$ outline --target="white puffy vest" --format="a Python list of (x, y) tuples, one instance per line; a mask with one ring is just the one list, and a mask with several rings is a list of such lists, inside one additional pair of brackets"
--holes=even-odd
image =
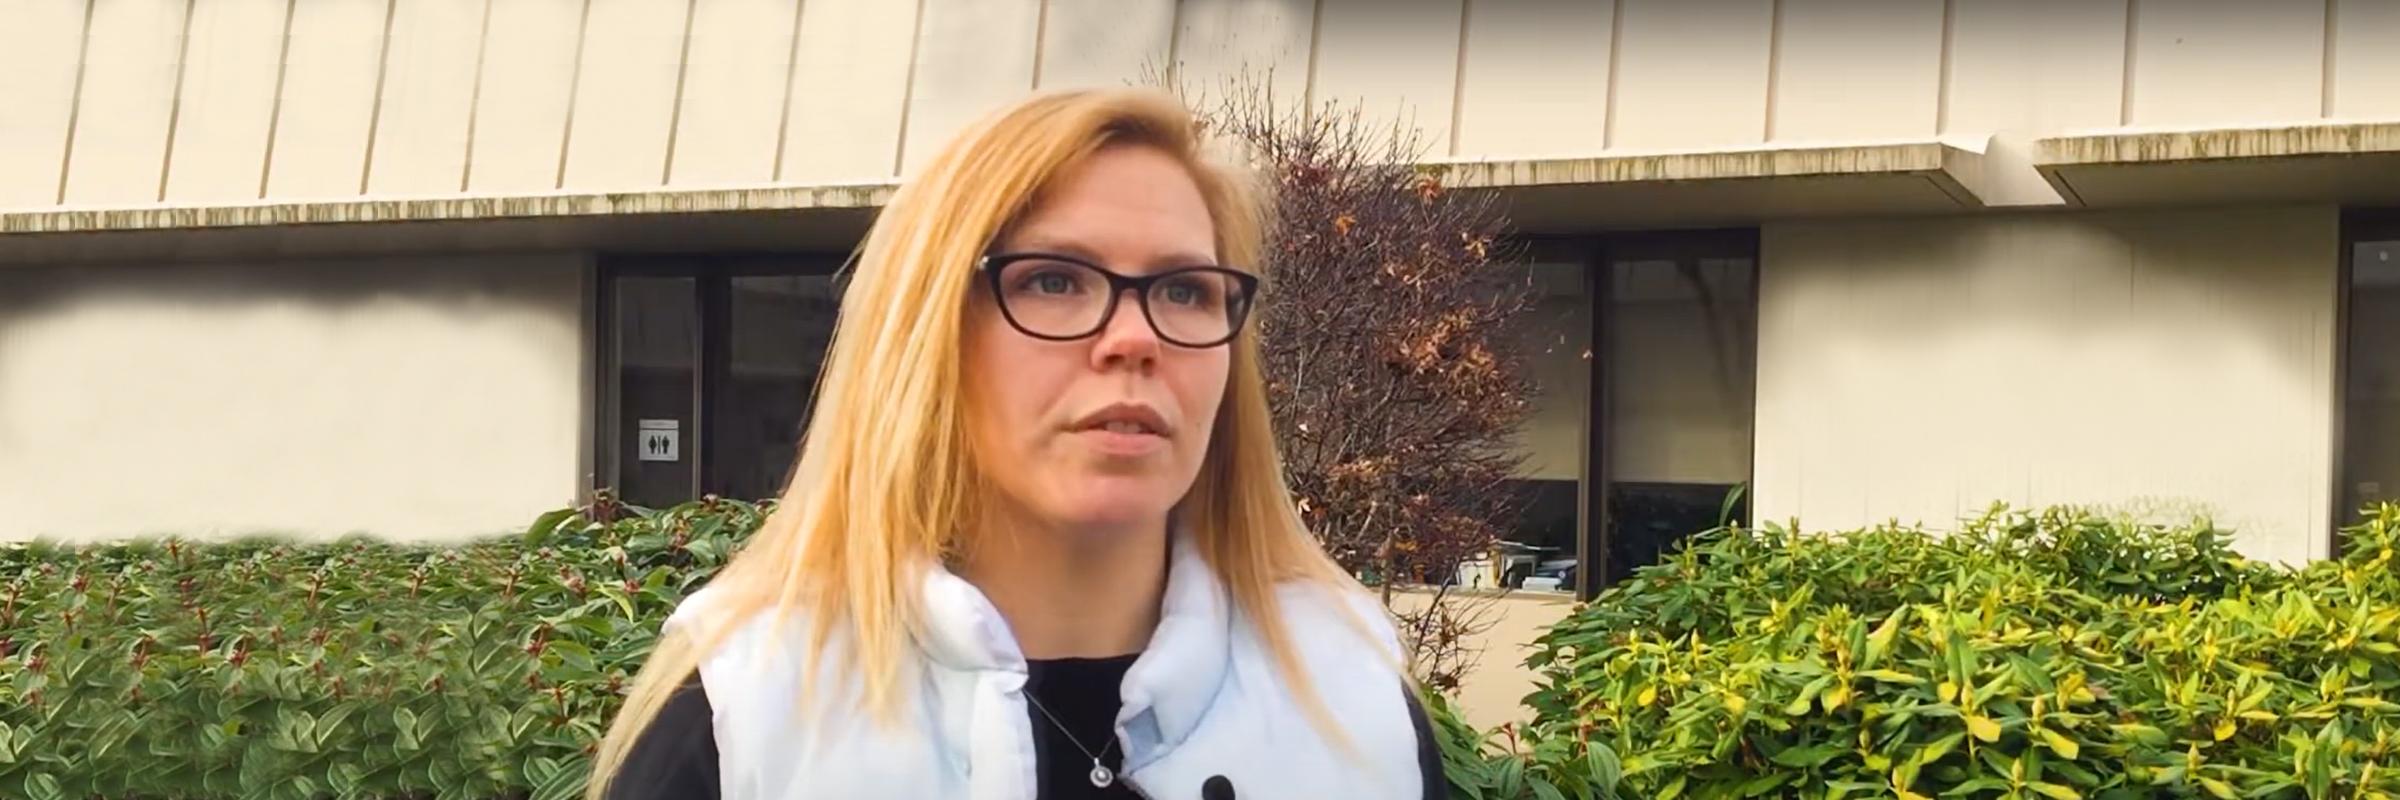
[[(1222, 775), (1240, 800), (1422, 797), (1416, 738), (1397, 665), (1400, 646), (1381, 608), (1358, 591), (1294, 584), (1280, 598), (1301, 665), (1356, 754), (1347, 756), (1313, 725), (1272, 664), (1271, 655), (1198, 553), (1177, 536), (1158, 628), (1123, 680), (1116, 732), (1124, 756), (1122, 780), (1149, 800), (1201, 800), (1203, 782)], [(712, 708), (723, 793), (726, 800), (848, 800), (854, 798), (970, 798), (974, 800), (1035, 800), (1034, 731), (1023, 691), (1028, 667), (1001, 615), (978, 590), (952, 573), (934, 569), (922, 586), (928, 633), (914, 640), (904, 684), (914, 686), (905, 725), (878, 725), (867, 718), (839, 635), (817, 660), (821, 692), (803, 709), (795, 701), (809, 638), (797, 619), (772, 638), (764, 616), (737, 627), (699, 668)], [(671, 628), (707, 613), (709, 589), (688, 597), (667, 622)], [(1344, 619), (1345, 605), (1375, 638)]]

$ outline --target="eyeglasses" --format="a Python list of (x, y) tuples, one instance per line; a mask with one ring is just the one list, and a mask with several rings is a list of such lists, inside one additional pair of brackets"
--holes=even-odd
[(1255, 275), (1215, 266), (1181, 268), (1139, 277), (1122, 275), (1077, 258), (1049, 253), (1010, 253), (985, 256), (978, 264), (1004, 317), (1019, 331), (1036, 339), (1067, 341), (1095, 336), (1110, 322), (1123, 292), (1134, 291), (1146, 320), (1160, 339), (1189, 349), (1222, 345), (1235, 337), (1249, 312), (1258, 280)]

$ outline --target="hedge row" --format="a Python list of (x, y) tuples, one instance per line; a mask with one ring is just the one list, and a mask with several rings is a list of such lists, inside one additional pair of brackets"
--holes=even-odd
[[(2400, 704), (2400, 506), (2348, 531), (2345, 556), (2295, 571), (2242, 561), (2213, 528), (2141, 526), (2070, 511), (1993, 514), (1946, 538), (1900, 527), (1805, 537), (1780, 528), (1711, 531), (1571, 616), (1540, 639), (1530, 663), (1544, 672), (1526, 724), (1488, 733), (1468, 729), (1439, 697), (1430, 698), (1456, 797), (2378, 797), (2399, 795)], [(657, 511), (613, 505), (543, 515), (526, 535), (447, 548), (358, 540), (309, 545), (263, 540), (201, 545), (176, 539), (90, 546), (0, 544), (0, 796), (29, 798), (312, 797), (568, 799), (582, 790), (590, 747), (673, 604), (706, 580), (762, 517), (759, 506), (715, 499)]]
[(755, 505), (712, 499), (658, 512), (603, 504), (590, 516), (568, 510), (543, 516), (526, 536), (449, 547), (392, 545), (363, 539), (306, 545), (264, 539), (204, 545), (175, 539), (74, 547), (35, 543), (0, 544), (0, 796), (16, 798), (421, 798), (574, 797), (584, 785), (588, 752), (674, 603), (706, 579), (761, 516)]
[(2225, 534), (2205, 525), (2161, 528), (2064, 509), (2040, 513), (1993, 512), (1947, 537), (1893, 526), (1837, 535), (1800, 535), (1783, 528), (1709, 531), (1663, 563), (1646, 568), (1545, 633), (1529, 663), (1544, 675), (1530, 705), (1524, 773), (1594, 773), (1584, 763), (1605, 761), (1604, 781), (1569, 794), (1640, 797), (1754, 797), (2341, 798), (2400, 796), (2400, 507), (2385, 506), (2345, 534), (2344, 556), (2295, 570), (2248, 562), (2229, 550)]
[[(170, 539), (76, 546), (37, 542), (0, 543), (0, 797), (46, 800), (69, 798), (402, 798), (563, 800), (580, 796), (588, 776), (589, 754), (671, 608), (710, 577), (764, 517), (764, 506), (714, 498), (657, 511), (603, 500), (592, 508), (545, 513), (522, 535), (450, 546), (406, 546), (362, 538), (309, 545), (265, 537), (217, 544)], [(1436, 721), (1459, 744), (1475, 738), (1437, 697)], [(1457, 750), (1455, 773), (1514, 758)]]

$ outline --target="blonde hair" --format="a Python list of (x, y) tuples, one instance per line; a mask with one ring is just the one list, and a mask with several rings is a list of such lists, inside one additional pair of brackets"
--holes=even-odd
[[(916, 589), (925, 572), (971, 543), (978, 499), (986, 490), (970, 452), (962, 387), (962, 327), (976, 259), (1058, 174), (1105, 146), (1147, 145), (1179, 158), (1199, 187), (1213, 220), (1220, 262), (1251, 268), (1262, 258), (1262, 209), (1241, 173), (1211, 163), (1198, 123), (1177, 100), (1152, 91), (1121, 89), (1042, 94), (991, 115), (957, 136), (896, 193), (861, 247), (855, 274), (845, 294), (799, 463), (775, 510), (710, 586), (709, 620), (694, 635), (674, 630), (657, 642), (598, 750), (587, 796), (600, 799), (636, 740), (672, 694), (737, 623), (771, 607), (777, 620), (804, 614), (812, 653), (822, 653), (836, 630), (842, 631), (871, 716), (887, 722), (896, 716), (909, 637), (921, 633)], [(1230, 377), (1201, 470), (1179, 507), (1180, 520), (1244, 618), (1256, 628), (1293, 693), (1337, 740), (1318, 693), (1303, 674), (1278, 605), (1278, 585), (1297, 580), (1350, 591), (1359, 587), (1309, 535), (1289, 498), (1272, 432), (1258, 349), (1250, 332), (1231, 342)]]

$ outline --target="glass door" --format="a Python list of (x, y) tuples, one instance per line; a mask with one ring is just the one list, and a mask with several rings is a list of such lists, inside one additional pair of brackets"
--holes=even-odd
[(681, 256), (608, 259), (603, 263), (601, 300), (607, 328), (602, 333), (600, 480), (628, 502), (657, 509), (711, 494), (755, 501), (780, 495), (796, 461), (822, 360), (829, 346), (839, 299), (833, 270), (839, 258), (815, 256)]
[(656, 508), (691, 498), (698, 489), (697, 461), (693, 451), (699, 381), (699, 317), (697, 281), (690, 277), (628, 276), (615, 281), (610, 343), (614, 361), (611, 382), (617, 407), (611, 438), (619, 455), (614, 485), (623, 501)]
[(780, 495), (795, 463), (822, 362), (827, 352), (839, 301), (830, 275), (747, 275), (730, 277), (726, 324), (728, 351), (722, 382), (716, 387), (716, 423), (710, 428), (713, 439), (711, 471), (718, 494), (750, 500)]

